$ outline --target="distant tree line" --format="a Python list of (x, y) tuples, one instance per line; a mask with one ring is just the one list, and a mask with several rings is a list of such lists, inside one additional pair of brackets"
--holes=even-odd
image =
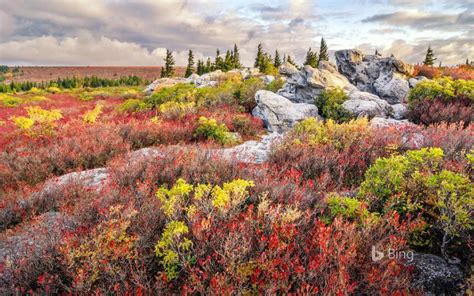
[(150, 82), (138, 76), (135, 75), (131, 76), (125, 76), (115, 79), (111, 79), (94, 76), (80, 78), (74, 77), (59, 78), (56, 80), (37, 82), (26, 81), (20, 82), (11, 81), (9, 84), (0, 84), (0, 92), (28, 91), (34, 87), (41, 89), (46, 89), (53, 86), (65, 89), (69, 89), (85, 87), (89, 87), (93, 88), (102, 87), (127, 86), (136, 86), (148, 84)]

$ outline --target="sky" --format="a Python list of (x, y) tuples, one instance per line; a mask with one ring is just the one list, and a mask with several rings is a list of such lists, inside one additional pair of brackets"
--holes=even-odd
[(335, 50), (357, 48), (371, 55), (376, 49), (385, 56), (392, 54), (410, 63), (422, 62), (428, 46), (432, 47), (437, 58), (445, 65), (453, 65), (465, 62), (466, 58), (474, 59), (474, 0), (330, 0), (256, 1), (238, 0), (234, 1), (186, 0), (145, 1), (75, 0), (0, 0), (0, 64), (15, 65), (78, 65), (145, 66), (161, 65), (167, 48), (173, 51), (177, 65), (186, 65), (188, 49), (193, 49), (196, 59), (213, 58), (218, 47), (223, 54), (236, 43), (239, 48), (243, 65), (252, 66), (257, 46), (261, 42), (265, 50), (272, 54), (276, 48), (281, 53), (289, 54), (301, 64), (309, 47), (318, 50), (321, 38), (325, 39), (332, 55)]

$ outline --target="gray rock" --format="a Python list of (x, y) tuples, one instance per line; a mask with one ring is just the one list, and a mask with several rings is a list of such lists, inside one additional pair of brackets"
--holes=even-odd
[(376, 93), (383, 99), (392, 104), (397, 104), (402, 102), (408, 95), (409, 89), (409, 85), (408, 81), (404, 79), (397, 74), (393, 72), (392, 76), (388, 75), (380, 75), (375, 81), (373, 85)]
[(406, 80), (413, 72), (413, 67), (407, 64), (402, 61), (392, 57), (382, 57), (378, 55), (364, 55), (360, 50), (341, 50), (335, 52), (336, 59), (338, 70), (342, 74), (354, 85), (361, 91), (369, 92), (377, 95), (391, 103), (398, 103), (402, 101), (408, 93), (408, 84)]
[(319, 67), (315, 69), (307, 65), (300, 72), (292, 65), (288, 63), (283, 64), (280, 68), (280, 73), (287, 76), (287, 80), (282, 89), (281, 88), (277, 93), (283, 96), (294, 102), (301, 103), (313, 103), (315, 99), (321, 92), (327, 88), (333, 88), (338, 87), (348, 92), (352, 91), (356, 89), (344, 76), (339, 73), (334, 65), (325, 61), (320, 63)]
[(345, 101), (342, 105), (343, 107), (357, 117), (385, 117), (389, 116), (392, 111), (392, 109), (388, 103), (377, 96), (373, 94), (366, 92), (354, 91), (348, 94), (349, 100)]
[(409, 84), (410, 89), (411, 88), (413, 88), (420, 82), (426, 80), (427, 80), (429, 79), (423, 76), (416, 76), (418, 77), (411, 78), (408, 80)]
[(74, 182), (80, 183), (82, 185), (86, 187), (94, 188), (99, 192), (107, 183), (109, 174), (107, 168), (96, 168), (98, 169), (93, 169), (79, 172), (75, 172), (64, 175), (53, 179), (47, 182), (43, 190), (44, 191), (49, 191), (55, 188), (62, 186), (66, 186)]
[(459, 267), (459, 266), (446, 262), (443, 258), (430, 254), (425, 254), (415, 253), (413, 261), (409, 264), (415, 267), (413, 282), (414, 286), (421, 289), (427, 294), (424, 295), (454, 295), (461, 292), (460, 286), (463, 281), (463, 275)]
[(267, 161), (272, 145), (276, 142), (282, 138), (282, 134), (281, 134), (275, 132), (270, 134), (263, 136), (260, 141), (247, 141), (240, 145), (231, 148), (227, 148), (219, 151), (222, 156), (230, 160), (235, 160), (239, 162), (250, 163), (262, 163)]
[(392, 111), (390, 115), (392, 117), (395, 119), (399, 120), (407, 118), (408, 110), (407, 106), (405, 104), (399, 103), (401, 104), (397, 104), (391, 105)]
[(256, 93), (255, 97), (257, 105), (251, 113), (256, 117), (262, 119), (267, 129), (272, 132), (282, 132), (287, 130), (293, 126), (293, 125), (302, 120), (309, 117), (314, 117), (319, 118), (317, 107), (315, 105), (302, 103), (294, 103), (282, 96), (266, 90), (261, 90)]
[(403, 126), (411, 124), (407, 121), (409, 120), (398, 120), (390, 118), (374, 117), (370, 122), (371, 126), (373, 127), (382, 128), (380, 127), (399, 126)]

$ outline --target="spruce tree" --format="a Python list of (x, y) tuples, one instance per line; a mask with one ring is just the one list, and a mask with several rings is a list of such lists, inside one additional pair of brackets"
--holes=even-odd
[(433, 50), (432, 50), (430, 46), (429, 46), (427, 50), (427, 52), (423, 64), (429, 66), (433, 66), (436, 59), (434, 56)]
[(226, 54), (224, 59), (223, 70), (224, 71), (228, 71), (232, 69), (233, 69), (233, 60), (231, 52), (228, 50), (227, 49)]
[(288, 55), (287, 58), (287, 62), (291, 64), (296, 67), (297, 67), (297, 65), (293, 59), (292, 59), (290, 55)]
[(377, 49), (375, 50), (375, 54), (373, 55), (378, 56), (379, 54), (379, 53)]
[(210, 57), (208, 57), (206, 63), (206, 65), (204, 69), (204, 73), (208, 73), (214, 70), (213, 67), (213, 65), (211, 61)]
[(318, 63), (319, 65), (319, 61), (329, 61), (328, 48), (325, 40), (323, 39), (325, 38), (321, 38), (321, 43), (320, 48), (319, 59)]
[(259, 68), (261, 67), (264, 60), (264, 55), (262, 45), (263, 44), (259, 43), (257, 49), (257, 54), (254, 65), (255, 68)]
[(216, 55), (214, 65), (214, 70), (223, 70), (224, 63), (222, 57), (220, 55), (220, 51), (218, 48), (216, 51)]
[(308, 65), (314, 68), (317, 68), (318, 64), (318, 57), (316, 53), (312, 51), (311, 47), (310, 47), (307, 53), (306, 58), (304, 64), (304, 65)]
[(283, 63), (286, 63), (287, 59), (286, 54), (284, 54), (283, 59)]
[(275, 50), (275, 55), (273, 63), (274, 66), (278, 68), (282, 63), (278, 50)]
[(200, 75), (204, 74), (204, 68), (203, 61), (199, 60), (197, 62), (197, 67), (196, 72), (199, 76)]
[(238, 69), (242, 67), (240, 60), (240, 56), (238, 48), (236, 44), (234, 44), (233, 55), (233, 68)]
[(191, 76), (195, 69), (194, 68), (194, 56), (192, 50), (189, 50), (188, 57), (188, 62), (187, 67), (185, 72), (185, 76), (186, 78), (190, 76)]
[(470, 65), (469, 59), (467, 57), (466, 61), (466, 65)]
[(166, 55), (165, 60), (164, 58), (165, 64), (163, 68), (162, 66), (161, 73), (161, 77), (170, 77), (174, 75), (174, 68), (175, 62), (171, 51), (167, 49), (166, 51)]

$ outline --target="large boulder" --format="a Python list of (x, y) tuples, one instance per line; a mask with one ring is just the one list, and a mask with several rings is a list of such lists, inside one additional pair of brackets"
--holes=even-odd
[(329, 62), (323, 61), (316, 69), (308, 65), (299, 71), (296, 67), (288, 63), (285, 63), (279, 68), (280, 74), (284, 75), (288, 78), (282, 89), (277, 92), (279, 94), (294, 102), (301, 103), (313, 103), (315, 98), (324, 90), (327, 88), (333, 88), (337, 87), (343, 89), (348, 92), (352, 91), (356, 89), (344, 76), (339, 73), (334, 65)]
[(230, 160), (246, 163), (261, 163), (266, 162), (268, 158), (273, 144), (274, 143), (282, 138), (282, 134), (281, 134), (275, 132), (270, 134), (263, 136), (260, 141), (247, 141), (240, 145), (233, 147), (219, 150), (219, 154), (226, 158)]
[(409, 265), (413, 265), (414, 269), (413, 285), (418, 288), (422, 289), (425, 295), (458, 295), (461, 291), (461, 286), (463, 282), (463, 274), (458, 265), (448, 263), (445, 259), (431, 254), (423, 254), (415, 253), (413, 260)]
[(313, 104), (299, 103), (294, 103), (282, 96), (266, 90), (261, 90), (256, 93), (255, 97), (257, 105), (253, 110), (252, 113), (255, 117), (262, 119), (267, 129), (272, 132), (284, 132), (293, 126), (293, 125), (302, 120), (309, 117), (314, 117), (319, 118), (317, 107)]
[(154, 92), (164, 87), (170, 87), (180, 83), (189, 83), (188, 79), (180, 77), (175, 77), (171, 78), (160, 78), (154, 81), (145, 88), (144, 91), (145, 95), (150, 95)]
[(360, 50), (341, 50), (335, 52), (338, 71), (342, 74), (354, 85), (361, 91), (373, 93), (392, 104), (399, 103), (405, 99), (408, 93), (409, 85), (407, 81), (408, 77), (413, 74), (413, 66), (406, 63), (393, 57), (382, 57), (379, 55), (364, 55)]
[(415, 76), (417, 77), (410, 78), (408, 81), (410, 88), (414, 88), (419, 82), (426, 80), (427, 80), (429, 79), (423, 76)]
[(348, 94), (349, 99), (345, 101), (342, 105), (344, 109), (345, 109), (357, 117), (366, 117), (370, 118), (377, 117), (381, 117), (385, 118), (389, 116), (393, 112), (391, 107), (386, 101), (381, 99), (377, 96), (373, 94), (367, 92), (357, 91), (353, 91)]

